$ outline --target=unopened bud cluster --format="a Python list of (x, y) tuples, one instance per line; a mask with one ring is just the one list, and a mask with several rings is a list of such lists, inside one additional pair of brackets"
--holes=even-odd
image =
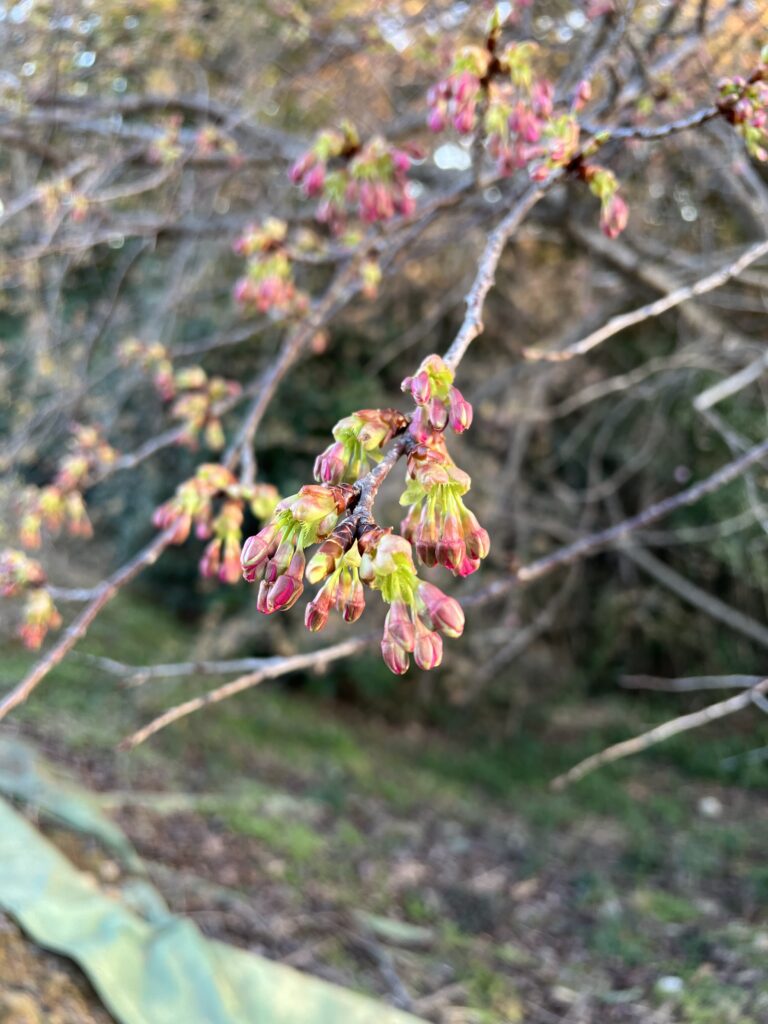
[[(569, 108), (555, 110), (554, 85), (536, 71), (537, 45), (531, 41), (511, 42), (501, 48), (500, 39), (505, 19), (497, 10), (491, 20), (485, 46), (465, 46), (456, 53), (451, 73), (430, 90), (428, 124), (436, 132), (451, 126), (461, 135), (477, 133), (484, 139), (488, 152), (495, 161), (497, 173), (504, 177), (524, 168), (534, 181), (545, 181), (553, 172), (571, 167), (579, 155), (580, 127), (576, 115), (591, 99), (591, 83), (584, 81), (577, 86)], [(625, 226), (628, 212), (625, 202), (617, 193), (617, 183), (611, 172), (600, 170), (601, 179), (592, 190), (601, 197), (601, 228), (610, 237), (616, 237)]]
[(333, 484), (356, 481), (366, 474), (371, 463), (381, 461), (381, 448), (407, 426), (407, 418), (395, 409), (368, 409), (358, 411), (339, 421), (333, 429), (334, 442), (319, 455), (314, 465), (314, 478), (319, 483)]
[(762, 162), (768, 161), (768, 45), (761, 52), (761, 63), (748, 80), (738, 76), (722, 80), (719, 84), (719, 95), (718, 106), (720, 111), (742, 137), (749, 153)]
[[(425, 566), (442, 565), (459, 577), (475, 571), (489, 550), (489, 536), (463, 501), (471, 480), (451, 459), (444, 438), (447, 427), (460, 434), (472, 424), (472, 408), (453, 383), (454, 373), (439, 356), (425, 358), (416, 374), (402, 382), (417, 407), (410, 419), (395, 409), (363, 409), (341, 420), (333, 430), (334, 442), (315, 460), (315, 483), (280, 502), (265, 527), (243, 544), (242, 569), (245, 580), (259, 583), (257, 609), (268, 614), (292, 607), (303, 593), (305, 579), (311, 584), (323, 584), (306, 607), (305, 624), (310, 631), (322, 630), (334, 608), (346, 622), (355, 622), (365, 609), (365, 586), (379, 592), (388, 608), (381, 648), (386, 665), (398, 675), (408, 670), (411, 654), (419, 668), (432, 669), (441, 663), (444, 637), (456, 637), (462, 634), (464, 619), (460, 604), (432, 584), (418, 579), (413, 550)], [(376, 477), (384, 446), (397, 437), (399, 446), (392, 454), (407, 454), (407, 485), (401, 501), (410, 507), (399, 536), (378, 526), (371, 515)], [(304, 549), (316, 542), (320, 546), (307, 563)]]
[(258, 610), (267, 614), (292, 607), (301, 595), (306, 564), (304, 549), (325, 539), (330, 535), (354, 494), (353, 488), (345, 485), (333, 486), (307, 485), (298, 492), (280, 501), (267, 525), (257, 534), (246, 541), (242, 551), (242, 569), (244, 578), (249, 582), (260, 581), (257, 604)]
[(92, 528), (86, 509), (83, 491), (117, 458), (117, 453), (101, 436), (95, 427), (75, 424), (67, 451), (60, 461), (52, 483), (41, 488), (31, 487), (24, 492), (19, 527), (19, 540), (26, 549), (38, 549), (42, 543), (41, 528), (56, 536), (64, 527), (71, 536), (88, 539), (92, 536)]
[(200, 573), (205, 577), (216, 577), (222, 582), (232, 584), (239, 580), (241, 574), (240, 561), (243, 521), (246, 508), (257, 518), (263, 520), (271, 515), (278, 500), (276, 489), (268, 484), (242, 485), (227, 468), (218, 464), (203, 464), (198, 469), (194, 477), (182, 483), (173, 498), (158, 507), (153, 517), (154, 525), (161, 529), (174, 528), (171, 544), (183, 544), (193, 530), (198, 539), (207, 541), (200, 563)]
[(300, 186), (306, 198), (318, 198), (317, 219), (327, 224), (335, 234), (344, 229), (349, 215), (354, 214), (366, 223), (391, 220), (395, 215), (410, 216), (415, 208), (415, 202), (409, 190), (407, 175), (412, 159), (411, 152), (394, 146), (378, 135), (363, 143), (353, 125), (346, 121), (339, 130), (324, 131), (318, 136), (313, 145), (292, 167), (290, 173), (291, 181)]
[(270, 217), (261, 225), (251, 225), (234, 244), (234, 251), (247, 259), (245, 274), (236, 281), (233, 292), (235, 300), (244, 307), (267, 313), (278, 320), (292, 314), (303, 314), (308, 307), (308, 297), (295, 285), (292, 261), (286, 245), (287, 226), (284, 221)]
[(40, 647), (48, 631), (60, 628), (62, 620), (46, 587), (45, 573), (39, 563), (17, 550), (7, 549), (0, 552), (0, 596), (7, 598), (24, 597), (17, 634), (26, 647), (36, 650)]
[(183, 429), (178, 443), (196, 450), (201, 438), (209, 450), (218, 451), (224, 447), (225, 437), (221, 418), (217, 410), (219, 404), (240, 394), (241, 388), (238, 383), (219, 376), (209, 376), (201, 366), (194, 366), (174, 369), (168, 350), (160, 342), (143, 342), (132, 337), (123, 342), (119, 349), (119, 357), (124, 365), (136, 365), (151, 375), (154, 386), (163, 401), (172, 403), (170, 410), (171, 417), (181, 423)]

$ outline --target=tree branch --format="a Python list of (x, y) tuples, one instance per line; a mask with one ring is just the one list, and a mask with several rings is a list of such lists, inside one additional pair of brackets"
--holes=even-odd
[(749, 247), (734, 261), (690, 285), (683, 286), (656, 300), (630, 312), (611, 318), (604, 326), (564, 349), (550, 352), (527, 348), (523, 353), (526, 359), (534, 361), (562, 362), (583, 355), (618, 333), (645, 320), (658, 316), (682, 303), (720, 287), (737, 276), (768, 253), (768, 238)]
[(572, 783), (580, 780), (593, 771), (605, 765), (647, 749), (682, 732), (696, 728), (735, 713), (750, 706), (755, 696), (760, 696), (768, 692), (768, 679), (764, 679), (742, 693), (706, 707), (698, 711), (675, 718), (637, 736), (613, 745), (596, 754), (585, 759), (564, 773), (552, 780), (551, 787), (555, 790), (561, 790)]

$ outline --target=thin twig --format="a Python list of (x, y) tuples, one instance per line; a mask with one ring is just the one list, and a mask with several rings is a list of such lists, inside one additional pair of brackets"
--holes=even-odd
[(583, 355), (625, 329), (661, 314), (691, 299), (720, 287), (739, 274), (768, 253), (768, 238), (749, 247), (734, 261), (692, 284), (681, 287), (660, 298), (639, 308), (612, 318), (604, 326), (564, 349), (557, 351), (541, 351), (531, 348), (525, 349), (523, 353), (526, 359), (534, 361), (562, 362)]
[(11, 711), (25, 701), (33, 691), (52, 669), (56, 667), (85, 634), (94, 620), (109, 601), (144, 568), (153, 564), (171, 542), (178, 528), (175, 524), (153, 538), (149, 544), (98, 587), (94, 597), (67, 629), (59, 640), (16, 687), (0, 702), (0, 721)]
[(633, 738), (617, 743), (583, 760), (564, 773), (552, 780), (551, 787), (555, 790), (561, 790), (572, 783), (578, 781), (593, 771), (605, 765), (647, 749), (682, 732), (696, 728), (727, 716), (749, 707), (753, 702), (753, 697), (768, 692), (768, 679), (764, 678), (754, 686), (742, 693), (706, 707), (698, 711), (675, 718)]
[(444, 357), (445, 362), (453, 371), (457, 368), (472, 341), (481, 334), (484, 328), (482, 317), (485, 300), (494, 283), (499, 262), (507, 242), (525, 216), (559, 177), (556, 173), (540, 185), (530, 186), (490, 234), (480, 259), (477, 273), (466, 299), (467, 310), (462, 325)]
[(640, 689), (665, 692), (693, 692), (710, 689), (725, 689), (754, 687), (762, 680), (763, 676), (747, 675), (725, 675), (681, 677), (673, 679), (646, 675), (625, 675), (620, 678), (619, 682), (622, 687), (630, 689)]
[(303, 669), (317, 669), (335, 661), (357, 653), (368, 645), (370, 638), (365, 636), (352, 639), (309, 653), (271, 659), (270, 663), (256, 671), (229, 682), (207, 693), (171, 708), (122, 741), (118, 748), (123, 750), (132, 749), (168, 725), (207, 706), (224, 700), (269, 679)]

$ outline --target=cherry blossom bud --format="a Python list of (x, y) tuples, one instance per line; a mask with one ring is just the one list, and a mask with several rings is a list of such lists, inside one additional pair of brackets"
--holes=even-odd
[(439, 537), (437, 522), (433, 517), (423, 515), (415, 538), (417, 555), (422, 563), (426, 566), (431, 567), (438, 564), (437, 548)]
[(461, 521), (467, 553), (472, 559), (485, 559), (490, 551), (490, 539), (487, 532), (479, 523), (475, 515), (468, 509), (464, 507), (461, 514)]
[(331, 574), (334, 570), (339, 560), (344, 555), (344, 548), (342, 543), (336, 536), (332, 535), (325, 540), (308, 564), (306, 576), (309, 583), (317, 583)]
[(323, 587), (311, 602), (307, 605), (305, 613), (305, 624), (306, 628), (313, 632), (321, 631), (326, 625), (333, 602), (332, 593), (328, 588)]
[(436, 550), (436, 555), (438, 563), (452, 570), (457, 568), (462, 562), (466, 554), (463, 532), (459, 518), (450, 512), (445, 518), (440, 532)]
[(244, 579), (248, 582), (253, 582), (263, 576), (267, 562), (276, 551), (279, 528), (275, 522), (270, 522), (257, 534), (246, 539), (241, 554), (241, 565)]
[(431, 628), (451, 638), (456, 638), (462, 635), (464, 629), (465, 619), (464, 613), (458, 601), (442, 592), (438, 587), (426, 582), (421, 582), (418, 588), (418, 596), (424, 607), (423, 617)]
[(408, 652), (413, 651), (414, 647), (416, 634), (414, 624), (409, 607), (404, 601), (395, 601), (390, 607), (385, 620), (385, 633), (404, 650)]
[(454, 128), (461, 134), (467, 134), (473, 130), (475, 118), (475, 106), (474, 102), (469, 102), (458, 110), (453, 119)]
[(266, 614), (289, 610), (297, 602), (303, 591), (303, 583), (286, 574), (279, 577), (269, 590), (266, 603)]
[(592, 96), (592, 88), (591, 83), (587, 80), (581, 80), (577, 87), (574, 99), (573, 109), (577, 111), (581, 110), (590, 100)]
[(445, 129), (447, 125), (447, 121), (445, 107), (442, 105), (432, 107), (428, 115), (427, 123), (429, 130), (435, 133), (439, 133)]
[[(220, 560), (222, 543), (221, 539), (215, 539), (208, 544), (204, 550), (199, 567), (201, 575), (206, 578), (210, 578), (217, 575), (221, 564)], [(238, 564), (238, 577), (240, 572), (240, 568)]]
[(416, 641), (413, 653), (417, 666), (424, 670), (430, 670), (440, 665), (442, 660), (443, 648), (442, 637), (436, 632), (428, 630), (418, 619)]
[(346, 597), (342, 611), (343, 617), (346, 622), (352, 623), (358, 620), (362, 614), (365, 608), (365, 596), (363, 586), (359, 579), (352, 581), (350, 592)]
[(314, 476), (319, 482), (332, 484), (339, 483), (343, 480), (347, 465), (345, 457), (345, 447), (343, 443), (336, 441), (317, 457), (314, 467)]
[(395, 642), (389, 639), (386, 633), (381, 642), (381, 648), (383, 659), (392, 673), (398, 675), (402, 675), (408, 670), (410, 662), (407, 652)]
[(313, 197), (319, 195), (323, 190), (325, 182), (325, 168), (323, 164), (318, 163), (308, 171), (303, 180), (303, 186), (305, 194), (309, 197)]
[(433, 427), (438, 430), (444, 429), (448, 421), (448, 411), (443, 400), (439, 398), (435, 397), (430, 401), (428, 408), (429, 420)]
[(614, 239), (626, 228), (628, 220), (628, 207), (622, 197), (616, 193), (603, 205), (601, 212), (600, 226), (604, 234), (610, 239)]
[(461, 433), (468, 429), (471, 425), (473, 417), (473, 410), (471, 404), (467, 401), (456, 387), (452, 386), (449, 393), (449, 416), (448, 421), (452, 430), (457, 433)]
[(223, 555), (221, 561), (218, 572), (219, 581), (229, 584), (234, 584), (241, 578), (240, 551), (240, 545), (237, 537), (231, 536), (224, 541)]
[(463, 578), (473, 573), (479, 569), (480, 565), (480, 559), (475, 559), (467, 555), (458, 566), (453, 571), (455, 575)]

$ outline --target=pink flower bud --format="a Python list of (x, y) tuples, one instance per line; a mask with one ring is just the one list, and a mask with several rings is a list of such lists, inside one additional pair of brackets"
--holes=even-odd
[(324, 586), (307, 606), (305, 614), (305, 627), (311, 631), (316, 632), (324, 628), (327, 622), (333, 601), (331, 592)]
[(325, 182), (325, 168), (323, 164), (318, 163), (313, 166), (304, 177), (303, 184), (304, 191), (307, 197), (313, 197), (319, 195), (323, 190)]
[(467, 553), (471, 559), (485, 559), (490, 551), (490, 539), (487, 532), (479, 523), (475, 515), (468, 509), (464, 508), (461, 517), (461, 521)]
[(365, 608), (365, 598), (363, 585), (358, 579), (352, 583), (350, 591), (346, 598), (342, 612), (344, 620), (349, 623), (357, 621), (362, 614)]
[(472, 558), (467, 555), (462, 561), (458, 567), (453, 570), (454, 575), (461, 577), (465, 577), (473, 573), (479, 569), (480, 565), (480, 559), (476, 559)]
[(448, 421), (452, 430), (457, 433), (461, 433), (468, 429), (471, 425), (473, 417), (473, 410), (471, 404), (466, 400), (458, 389), (452, 386), (449, 393), (449, 416)]
[(573, 106), (575, 111), (581, 110), (590, 100), (592, 96), (592, 88), (591, 83), (587, 80), (581, 80), (577, 87)]
[(405, 173), (410, 169), (411, 161), (409, 154), (402, 150), (398, 149), (394, 149), (392, 152), (392, 158), (394, 167), (397, 172)]
[(458, 602), (441, 591), (438, 587), (423, 581), (418, 587), (418, 596), (424, 605), (427, 622), (432, 630), (436, 630), (449, 637), (456, 638), (462, 635), (464, 629), (465, 619), (464, 613)]
[[(200, 572), (203, 577), (208, 578), (215, 576), (219, 572), (222, 541), (219, 539), (210, 542), (205, 549), (199, 565)], [(238, 577), (240, 574), (240, 568), (238, 564)]]
[(418, 442), (421, 444), (428, 442), (433, 436), (434, 432), (428, 418), (427, 412), (425, 407), (419, 406), (413, 415), (408, 430), (409, 434)]
[(438, 564), (437, 548), (438, 538), (437, 524), (433, 517), (428, 515), (425, 507), (415, 538), (416, 551), (419, 559), (426, 566), (431, 567)]
[(443, 648), (442, 637), (436, 632), (428, 630), (424, 625), (419, 622), (417, 628), (417, 637), (413, 653), (417, 666), (424, 670), (430, 670), (440, 665), (442, 660)]
[(218, 577), (221, 582), (229, 584), (233, 584), (237, 582), (241, 576), (240, 555), (240, 548), (239, 544), (235, 538), (229, 538), (225, 541), (223, 554), (218, 571)]
[(628, 220), (628, 208), (626, 203), (619, 194), (615, 193), (603, 206), (601, 212), (600, 225), (603, 232), (609, 239), (615, 239), (626, 228)]
[(469, 102), (458, 110), (454, 116), (453, 120), (454, 128), (461, 134), (468, 134), (473, 130), (475, 118), (475, 106), (474, 102)]
[(381, 648), (383, 659), (391, 672), (397, 675), (403, 675), (408, 669), (410, 664), (407, 652), (396, 643), (388, 639), (386, 633), (381, 642)]
[(460, 521), (454, 514), (450, 513), (445, 517), (440, 534), (436, 549), (437, 562), (449, 569), (456, 569), (462, 562), (466, 556), (464, 536)]
[(463, 105), (474, 98), (479, 90), (479, 83), (478, 78), (469, 71), (464, 71), (453, 82), (453, 95), (457, 105)]
[(444, 105), (433, 106), (428, 115), (427, 123), (429, 130), (435, 133), (439, 133), (445, 129), (447, 122)]
[(554, 94), (554, 89), (552, 83), (547, 80), (539, 80), (534, 85), (532, 91), (532, 101), (533, 109), (536, 115), (546, 120), (550, 118), (553, 112)]
[(429, 411), (429, 421), (436, 430), (442, 430), (446, 427), (448, 420), (448, 411), (444, 402), (440, 399), (435, 397), (429, 403), (428, 409)]
[(390, 607), (385, 620), (385, 637), (388, 637), (400, 646), (406, 652), (413, 651), (416, 633), (409, 606), (404, 601), (396, 601)]
[(269, 523), (257, 534), (246, 539), (241, 554), (241, 564), (243, 575), (247, 582), (253, 582), (263, 576), (267, 562), (275, 552), (277, 548), (277, 540), (279, 529), (275, 523)]
[(288, 610), (297, 602), (303, 591), (303, 585), (301, 581), (290, 575), (286, 574), (279, 577), (269, 590), (266, 601), (267, 615), (274, 612)]

